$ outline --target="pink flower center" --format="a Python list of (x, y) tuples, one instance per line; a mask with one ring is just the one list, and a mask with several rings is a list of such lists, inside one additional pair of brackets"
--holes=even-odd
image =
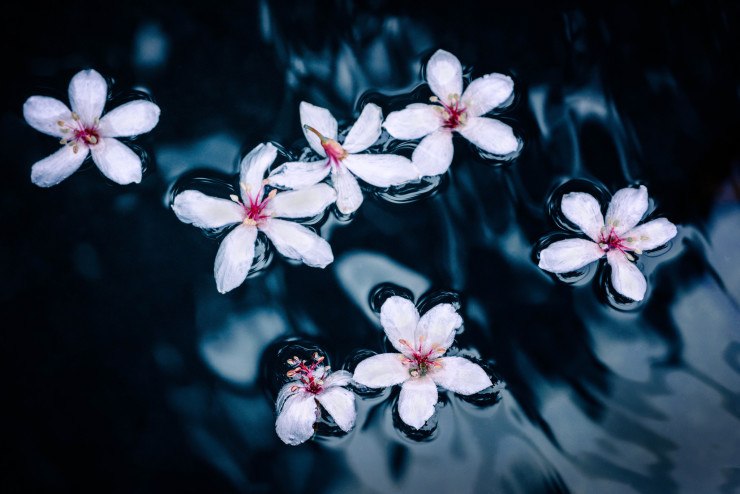
[[(634, 244), (638, 239), (634, 237), (630, 236), (622, 238), (615, 231), (615, 227), (619, 225), (619, 220), (612, 221), (611, 219), (607, 219), (607, 225), (609, 225), (609, 229), (607, 234), (607, 226), (602, 227), (598, 244), (599, 246), (604, 252), (608, 252), (612, 250), (617, 250), (626, 256), (630, 260), (634, 260), (634, 258), (628, 251), (633, 251), (638, 254), (642, 254), (642, 250), (630, 244)], [(643, 235), (639, 238), (642, 240), (648, 240), (648, 237)]]
[(77, 153), (80, 145), (85, 145), (89, 147), (96, 145), (100, 142), (99, 126), (99, 121), (96, 116), (93, 125), (89, 126), (83, 124), (80, 118), (76, 113), (71, 113), (72, 123), (66, 122), (60, 119), (57, 123), (64, 134), (71, 135), (60, 140), (61, 144), (72, 146), (75, 153)]
[(318, 136), (329, 160), (329, 164), (339, 165), (339, 161), (343, 160), (347, 155), (347, 153), (337, 141), (332, 139), (328, 139), (315, 129), (305, 124), (304, 128), (312, 132)]
[(301, 360), (295, 356), (287, 361), (289, 365), (294, 366), (286, 375), (291, 378), (297, 378), (303, 385), (295, 385), (291, 387), (291, 391), (296, 391), (302, 387), (306, 392), (313, 394), (317, 394), (321, 392), (323, 388), (324, 380), (330, 367), (328, 366), (324, 367), (322, 373), (321, 377), (317, 377), (313, 374), (318, 364), (322, 362), (325, 358), (324, 356), (319, 357), (317, 352), (313, 353), (313, 361), (310, 367), (306, 365), (305, 360)]
[(266, 210), (269, 203), (277, 194), (277, 190), (274, 189), (260, 200), (265, 186), (269, 181), (265, 178), (259, 190), (256, 194), (252, 195), (252, 189), (249, 184), (241, 183), (242, 189), (249, 203), (242, 203), (236, 195), (230, 195), (231, 200), (241, 205), (245, 212), (245, 217), (242, 224), (255, 226), (261, 223), (266, 219), (272, 217), (272, 214)]
[(448, 97), (449, 103), (442, 102), (437, 96), (432, 96), (430, 100), (442, 106), (436, 107), (440, 111), (444, 127), (453, 130), (465, 124), (467, 120), (466, 106), (460, 106), (460, 97), (457, 95), (451, 95)]
[(410, 350), (411, 356), (407, 353), (403, 355), (402, 363), (409, 368), (409, 374), (413, 377), (424, 377), (428, 372), (434, 368), (441, 368), (443, 365), (436, 360), (447, 350), (438, 346), (438, 344), (434, 344), (429, 351), (423, 352), (422, 347), (424, 336), (419, 337), (419, 343), (418, 348), (414, 348), (405, 339), (400, 339), (399, 342)]

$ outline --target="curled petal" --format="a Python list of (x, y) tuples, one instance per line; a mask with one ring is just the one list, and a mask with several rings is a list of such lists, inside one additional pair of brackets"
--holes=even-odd
[(235, 228), (223, 239), (216, 256), (214, 268), (214, 276), (217, 284), (217, 288), (220, 293), (225, 293), (241, 285), (245, 280), (253, 261), (254, 257), (257, 228), (246, 225), (240, 225)]
[(311, 131), (305, 128), (306, 124), (311, 127), (328, 139), (336, 140), (338, 127), (337, 121), (327, 109), (319, 107), (303, 101), (299, 106), (300, 119), (304, 134), (311, 148), (322, 157), (327, 155), (321, 144), (319, 137)]
[[(273, 144), (269, 143), (261, 143), (246, 155), (242, 160), (240, 166), (240, 183), (245, 184), (252, 199), (257, 201), (261, 200), (263, 192), (263, 182), (266, 169), (273, 163), (277, 155), (277, 150)], [(246, 197), (245, 191), (242, 189), (241, 193), (244, 204), (250, 204), (250, 197)]]
[(269, 219), (260, 224), (259, 228), (269, 237), (278, 251), (286, 257), (302, 261), (308, 266), (322, 268), (333, 262), (333, 256), (330, 245), (322, 238), (304, 226), (288, 221), (277, 219)]
[(575, 224), (596, 243), (600, 240), (600, 231), (604, 224), (601, 207), (597, 200), (589, 194), (581, 192), (572, 192), (563, 196), (561, 203), (561, 209), (566, 218)]
[(643, 224), (626, 232), (624, 236), (628, 238), (632, 238), (634, 242), (627, 244), (633, 249), (639, 249), (645, 251), (654, 249), (665, 244), (677, 234), (677, 229), (675, 225), (665, 218), (659, 218)]
[(330, 166), (328, 166), (328, 158), (319, 161), (309, 162), (291, 162), (283, 164), (274, 170), (269, 176), (270, 184), (281, 188), (296, 189), (301, 189), (316, 184), (325, 178), (330, 173)]
[(332, 182), (337, 193), (337, 198), (336, 202), (338, 210), (343, 214), (349, 214), (357, 210), (363, 201), (363, 195), (358, 183), (354, 176), (344, 167), (332, 170)]
[(78, 114), (84, 124), (88, 125), (92, 125), (95, 118), (101, 117), (107, 97), (107, 84), (105, 80), (99, 73), (91, 69), (78, 72), (71, 80), (68, 89), (69, 98), (72, 111)]
[(466, 109), (466, 112), (469, 117), (475, 117), (480, 116), (492, 110), (508, 100), (512, 94), (514, 85), (513, 80), (508, 76), (497, 73), (482, 76), (472, 81), (463, 94), (461, 100)]
[(519, 142), (515, 136), (511, 127), (497, 120), (484, 117), (470, 117), (465, 125), (456, 130), (472, 143), (487, 152), (497, 155), (506, 155), (517, 150), (519, 146)]
[(583, 239), (567, 239), (559, 241), (553, 243), (540, 252), (540, 257), (538, 266), (542, 269), (554, 273), (565, 273), (574, 271), (600, 258), (604, 255), (604, 251), (595, 243), (589, 240)]
[(400, 417), (407, 424), (419, 430), (424, 424), (434, 413), (434, 406), (437, 402), (438, 396), (436, 385), (430, 377), (427, 376), (423, 377), (409, 379), (403, 384), (399, 398), (398, 407)]
[(332, 387), (324, 390), (315, 397), (332, 417), (336, 423), (343, 431), (347, 432), (352, 429), (355, 423), (356, 416), (355, 399), (354, 394), (348, 390), (341, 387)]
[(440, 304), (427, 311), (420, 319), (415, 334), (415, 341), (420, 341), (422, 334), (424, 337), (422, 348), (422, 353), (430, 352), (435, 344), (440, 348), (446, 349), (451, 345), (454, 340), (456, 329), (462, 325), (463, 321), (457, 312), (454, 306), (450, 304)]
[(414, 103), (401, 110), (390, 113), (382, 126), (396, 139), (416, 139), (427, 135), (442, 127), (442, 121), (440, 113), (438, 110), (439, 106), (418, 103)]
[(443, 174), (448, 170), (452, 160), (454, 150), (451, 133), (446, 129), (440, 129), (427, 136), (419, 142), (412, 155), (412, 162), (421, 176), (433, 176)]
[(349, 153), (357, 153), (366, 149), (376, 142), (381, 135), (382, 111), (377, 105), (370, 103), (365, 106), (360, 116), (347, 135), (342, 146)]
[[(328, 375), (324, 380), (324, 387), (343, 386), (351, 383), (353, 376), (349, 371), (343, 370), (338, 370)], [(313, 374), (319, 374), (318, 370)]]
[(41, 187), (49, 187), (59, 183), (77, 170), (88, 155), (88, 151), (86, 147), (80, 147), (76, 154), (71, 146), (64, 146), (53, 154), (39, 161), (33, 165), (31, 173), (31, 179), (34, 184)]
[(303, 392), (299, 392), (287, 398), (278, 414), (276, 422), (276, 432), (282, 441), (290, 445), (297, 445), (306, 441), (312, 437), (314, 433), (314, 425), (317, 419), (317, 405), (312, 394)]
[(442, 357), (436, 361), (443, 366), (434, 370), (430, 375), (435, 382), (444, 388), (459, 394), (465, 395), (469, 395), (477, 393), (489, 387), (493, 384), (488, 376), (480, 366), (462, 357)]
[(617, 292), (635, 301), (641, 301), (644, 297), (646, 290), (646, 280), (644, 276), (633, 262), (629, 261), (624, 254), (617, 250), (608, 251), (607, 258), (608, 262), (611, 268), (611, 281), (612, 285)]
[(462, 68), (458, 59), (452, 54), (444, 50), (440, 49), (431, 57), (426, 67), (426, 78), (432, 92), (448, 105), (450, 102), (450, 96), (455, 95), (459, 97), (462, 93), (463, 80), (462, 79)]
[(386, 353), (372, 356), (360, 362), (357, 366), (354, 372), (353, 379), (358, 383), (373, 388), (381, 388), (390, 386), (401, 383), (410, 378), (409, 369), (401, 362), (405, 355), (394, 353)]
[(281, 192), (274, 197), (268, 204), (269, 211), (278, 217), (289, 218), (307, 218), (315, 216), (321, 213), (336, 200), (336, 193), (334, 189), (328, 185), (321, 183), (301, 190)]
[(230, 200), (212, 197), (195, 190), (186, 190), (175, 197), (172, 208), (180, 221), (202, 228), (219, 228), (226, 225), (243, 221), (245, 214), (244, 209), (238, 204)]
[(143, 100), (138, 100), (129, 102), (118, 107), (108, 113), (100, 119), (100, 132), (102, 136), (111, 137), (135, 136), (148, 132), (154, 128), (158, 122), (160, 114), (160, 108), (155, 104), (149, 101)]
[(410, 160), (402, 156), (390, 154), (349, 154), (342, 162), (352, 173), (369, 184), (379, 187), (387, 187), (404, 183), (418, 178), (418, 172), (412, 164)]
[(648, 193), (645, 185), (638, 188), (629, 187), (618, 190), (613, 196), (608, 208), (606, 215), (606, 219), (607, 227), (613, 226), (616, 234), (621, 237), (623, 233), (628, 231), (634, 227), (646, 213), (648, 206)]
[(408, 299), (398, 296), (391, 296), (381, 305), (380, 320), (388, 339), (395, 348), (403, 353), (409, 352), (409, 348), (399, 341), (404, 340), (411, 344), (414, 343), (416, 328), (419, 322), (419, 314), (414, 304)]
[(43, 96), (32, 96), (26, 100), (23, 106), (23, 114), (26, 121), (33, 128), (43, 133), (57, 137), (64, 137), (66, 133), (62, 132), (62, 127), (57, 123), (60, 121), (68, 121), (72, 113), (65, 104), (54, 98)]
[(94, 161), (104, 175), (115, 182), (123, 185), (131, 183), (140, 183), (142, 176), (142, 165), (141, 160), (137, 154), (127, 146), (114, 138), (103, 138), (101, 137), (96, 145), (91, 147), (91, 153)]

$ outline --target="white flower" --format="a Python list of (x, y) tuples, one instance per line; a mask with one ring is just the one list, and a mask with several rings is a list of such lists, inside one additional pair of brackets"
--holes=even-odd
[(324, 359), (314, 352), (314, 360), (310, 367), (296, 357), (287, 361), (294, 368), (286, 374), (296, 380), (283, 386), (279, 392), (276, 404), (277, 417), (276, 424), (276, 431), (281, 440), (287, 444), (298, 445), (311, 438), (314, 433), (314, 426), (320, 415), (319, 404), (331, 415), (337, 425), (347, 433), (355, 424), (356, 414), (354, 393), (342, 387), (352, 382), (352, 373), (342, 370), (328, 374), (329, 366), (324, 367), (319, 365)]
[(445, 173), (451, 164), (453, 154), (452, 131), (456, 131), (472, 143), (487, 152), (497, 155), (505, 155), (515, 151), (520, 146), (510, 126), (499, 121), (481, 116), (508, 101), (513, 91), (513, 82), (510, 77), (497, 73), (485, 75), (472, 81), (463, 93), (462, 65), (455, 56), (445, 50), (438, 50), (430, 59), (427, 65), (427, 81), (434, 95), (431, 99), (433, 105), (414, 103), (402, 110), (390, 113), (383, 125), (395, 139), (415, 139), (423, 137), (412, 154), (412, 162), (424, 177)]
[(382, 117), (380, 108), (373, 103), (365, 106), (360, 116), (349, 132), (341, 145), (337, 142), (338, 128), (337, 121), (328, 110), (302, 101), (299, 110), (304, 133), (311, 148), (324, 159), (312, 162), (292, 162), (284, 164), (273, 171), (270, 177), (271, 183), (284, 188), (298, 189), (318, 183), (331, 172), (331, 180), (337, 192), (337, 206), (340, 212), (348, 214), (357, 210), (364, 199), (355, 176), (374, 186), (387, 187), (400, 184), (418, 178), (418, 173), (407, 158), (391, 154), (357, 154), (366, 149), (376, 142), (382, 131), (381, 127)]
[(605, 224), (598, 201), (590, 194), (579, 192), (568, 193), (562, 197), (561, 209), (566, 218), (578, 226), (591, 240), (575, 238), (555, 242), (540, 252), (539, 267), (549, 272), (560, 273), (572, 272), (606, 255), (608, 263), (611, 267), (611, 283), (617, 292), (635, 301), (642, 301), (646, 290), (646, 279), (634, 263), (634, 257), (630, 252), (640, 254), (644, 251), (654, 249), (666, 243), (677, 234), (676, 226), (663, 217), (636, 226), (648, 209), (648, 194), (645, 185), (638, 188), (623, 188), (615, 193), (608, 207)]
[(455, 331), (462, 323), (462, 319), (451, 304), (437, 305), (420, 317), (413, 303), (402, 297), (394, 296), (387, 299), (381, 308), (381, 323), (390, 342), (400, 353), (377, 354), (359, 363), (354, 373), (355, 382), (374, 388), (390, 386), (403, 383), (398, 406), (400, 417), (406, 424), (418, 429), (434, 414), (434, 406), (438, 400), (437, 385), (463, 395), (469, 395), (480, 392), (493, 384), (481, 367), (462, 357), (442, 357), (446, 350), (454, 341)]
[(77, 170), (90, 152), (95, 163), (105, 176), (119, 184), (140, 183), (142, 175), (142, 165), (139, 156), (128, 147), (115, 138), (134, 136), (148, 132), (158, 123), (160, 108), (147, 100), (135, 100), (119, 106), (101, 118), (107, 97), (107, 82), (96, 70), (83, 70), (75, 75), (70, 82), (68, 92), (72, 111), (62, 102), (54, 98), (43, 96), (32, 96), (24, 103), (23, 112), (27, 123), (40, 132), (60, 138), (63, 146), (59, 151), (33, 165), (31, 179), (34, 184), (43, 187), (49, 187), (59, 183)]
[(257, 145), (241, 162), (240, 169), (241, 200), (234, 194), (230, 200), (212, 197), (194, 190), (186, 190), (175, 197), (172, 208), (181, 221), (203, 228), (217, 228), (236, 223), (240, 223), (223, 240), (216, 256), (214, 271), (218, 291), (224, 293), (236, 288), (246, 279), (253, 261), (257, 234), (260, 230), (269, 238), (280, 253), (289, 258), (299, 260), (310, 266), (323, 268), (334, 260), (330, 245), (322, 238), (304, 226), (277, 218), (305, 218), (314, 216), (325, 210), (336, 198), (335, 190), (325, 184), (318, 184), (300, 191), (278, 193), (275, 189), (264, 195), (264, 188), (269, 182), (263, 179), (266, 169), (277, 157), (277, 149), (271, 143)]

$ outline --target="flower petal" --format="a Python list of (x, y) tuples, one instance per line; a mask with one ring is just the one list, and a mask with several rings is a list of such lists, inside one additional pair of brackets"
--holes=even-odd
[(96, 145), (91, 147), (91, 153), (94, 161), (103, 174), (110, 179), (122, 185), (133, 183), (140, 183), (142, 176), (142, 165), (141, 160), (137, 154), (129, 147), (114, 138), (104, 138), (100, 137)]
[(336, 204), (339, 211), (343, 214), (350, 214), (357, 210), (363, 201), (363, 197), (362, 192), (356, 179), (345, 166), (337, 169), (333, 168), (331, 176), (333, 185), (337, 193), (337, 197)]
[(618, 190), (611, 199), (606, 215), (606, 220), (607, 228), (614, 225), (614, 230), (617, 235), (621, 237), (623, 233), (633, 228), (641, 220), (648, 208), (648, 193), (646, 187), (642, 185), (638, 188), (629, 187)]
[(434, 413), (434, 406), (437, 402), (438, 396), (436, 385), (430, 377), (426, 376), (425, 377), (413, 378), (408, 380), (403, 384), (399, 398), (398, 407), (400, 418), (407, 424), (419, 430), (424, 424)]
[(307, 218), (315, 216), (321, 213), (336, 200), (336, 192), (331, 186), (322, 183), (300, 190), (283, 192), (279, 193), (268, 203), (267, 212), (273, 212), (277, 217), (292, 218)]
[(257, 228), (247, 225), (240, 225), (235, 228), (223, 239), (216, 256), (214, 267), (214, 275), (219, 293), (225, 293), (241, 285), (247, 277), (254, 258), (255, 244), (257, 233)]
[(355, 382), (373, 388), (379, 388), (386, 387), (401, 383), (409, 379), (409, 368), (402, 364), (402, 360), (405, 355), (394, 353), (385, 353), (372, 356), (365, 359), (358, 364), (354, 372), (353, 378)]
[(462, 96), (462, 103), (466, 108), (466, 113), (468, 117), (476, 117), (487, 113), (508, 100), (512, 94), (514, 85), (513, 80), (508, 76), (497, 73), (485, 75), (472, 81), (468, 86)]
[[(339, 370), (329, 374), (324, 380), (324, 387), (343, 386), (351, 383), (353, 376), (349, 371), (343, 370)], [(318, 372), (314, 372), (314, 374), (318, 374)]]
[(143, 100), (135, 100), (122, 105), (109, 112), (100, 119), (100, 134), (105, 137), (134, 136), (148, 132), (156, 126), (159, 120), (160, 112), (160, 108), (155, 104), (149, 101)]
[(453, 305), (449, 304), (440, 304), (435, 306), (421, 316), (415, 334), (415, 342), (419, 342), (422, 335), (424, 336), (422, 347), (422, 353), (429, 352), (435, 344), (444, 351), (454, 342), (455, 330), (461, 326), (463, 321)]
[(345, 166), (355, 175), (369, 184), (379, 187), (387, 187), (404, 183), (418, 178), (418, 172), (412, 164), (410, 160), (402, 156), (390, 154), (349, 154), (340, 163)]
[(478, 365), (462, 357), (442, 357), (436, 361), (443, 366), (440, 368), (434, 369), (430, 376), (436, 383), (444, 388), (459, 394), (465, 395), (469, 395), (477, 393), (489, 387), (493, 384), (484, 370)]
[(97, 71), (91, 69), (78, 72), (71, 80), (68, 89), (69, 98), (72, 111), (79, 115), (83, 123), (89, 126), (93, 124), (95, 118), (100, 117), (103, 111), (107, 97), (107, 84), (105, 80)]
[(600, 203), (594, 197), (589, 194), (581, 192), (572, 192), (563, 196), (561, 203), (561, 210), (567, 219), (576, 225), (595, 242), (599, 242), (600, 238), (600, 232), (604, 224)]
[(303, 101), (299, 106), (300, 119), (304, 134), (311, 148), (322, 157), (327, 155), (321, 144), (319, 137), (311, 131), (305, 128), (306, 124), (311, 127), (328, 139), (336, 140), (338, 127), (337, 121), (327, 109), (319, 107)]
[(281, 410), (278, 411), (278, 416), (276, 422), (276, 432), (282, 441), (290, 445), (297, 445), (306, 441), (312, 437), (314, 433), (314, 425), (317, 419), (317, 405), (312, 394), (303, 392), (299, 392), (287, 398)]
[(611, 281), (612, 285), (617, 292), (635, 301), (641, 301), (644, 297), (646, 289), (646, 279), (639, 269), (633, 262), (629, 261), (623, 253), (617, 250), (612, 250), (607, 253), (607, 258), (608, 262), (611, 267)]
[(328, 242), (304, 226), (288, 221), (277, 219), (268, 219), (259, 225), (259, 229), (263, 231), (270, 239), (278, 251), (286, 257), (299, 260), (311, 267), (323, 268), (334, 261), (331, 248)]
[(243, 221), (245, 214), (244, 209), (238, 204), (230, 200), (212, 197), (195, 190), (186, 190), (176, 196), (172, 205), (172, 209), (180, 221), (201, 228), (218, 228), (226, 225)]
[(455, 95), (459, 97), (462, 93), (463, 82), (462, 77), (462, 68), (458, 59), (452, 54), (444, 50), (440, 49), (431, 57), (426, 67), (426, 78), (432, 92), (448, 105), (450, 101), (450, 96)]
[(272, 171), (269, 177), (270, 184), (281, 188), (300, 189), (316, 184), (325, 178), (330, 173), (330, 166), (328, 166), (328, 158), (319, 161), (309, 162), (289, 162), (282, 165)]
[(632, 249), (639, 249), (645, 251), (654, 249), (665, 244), (677, 234), (677, 229), (675, 225), (665, 218), (658, 218), (638, 226), (630, 230), (623, 235), (628, 238), (631, 237), (635, 240), (628, 244)]
[(342, 145), (346, 152), (351, 153), (355, 153), (363, 151), (375, 143), (380, 136), (382, 131), (381, 127), (382, 119), (382, 111), (377, 105), (370, 103), (365, 106), (361, 114), (356, 122), (349, 131)]
[(590, 240), (574, 238), (558, 241), (553, 243), (541, 251), (539, 255), (539, 262), (538, 266), (542, 269), (554, 273), (565, 273), (574, 271), (602, 257), (605, 253), (597, 244)]
[(413, 345), (416, 330), (419, 320), (419, 315), (414, 303), (404, 297), (396, 296), (392, 296), (387, 299), (381, 307), (380, 314), (380, 320), (389, 341), (400, 352), (405, 353), (409, 351), (408, 347), (398, 341), (402, 339)]
[(77, 170), (88, 155), (88, 149), (84, 146), (80, 147), (76, 154), (71, 146), (63, 146), (53, 154), (35, 163), (32, 168), (31, 175), (32, 182), (38, 186), (43, 187), (49, 187), (59, 183)]
[(442, 124), (441, 116), (439, 110), (440, 106), (417, 103), (413, 103), (402, 110), (391, 112), (386, 118), (383, 126), (395, 139), (415, 139), (420, 138), (429, 134), (440, 128)]
[(497, 120), (485, 117), (470, 117), (464, 125), (456, 130), (472, 143), (487, 152), (497, 155), (506, 155), (517, 150), (519, 146), (519, 142), (515, 136), (511, 127)]
[(445, 129), (440, 129), (427, 136), (419, 142), (412, 155), (412, 162), (421, 176), (431, 176), (443, 174), (448, 170), (451, 163), (454, 151), (452, 136), (449, 130)]
[(352, 429), (355, 423), (356, 416), (355, 399), (354, 394), (348, 390), (341, 387), (335, 387), (327, 389), (326, 388), (315, 397), (332, 417), (336, 423), (343, 431), (347, 432)]
[(71, 115), (71, 111), (65, 104), (54, 98), (43, 96), (30, 96), (23, 105), (23, 114), (26, 121), (33, 128), (43, 133), (57, 137), (64, 137), (65, 134), (58, 122), (70, 120)]
[[(245, 184), (253, 200), (260, 201), (263, 194), (263, 182), (266, 169), (274, 162), (277, 156), (277, 150), (275, 146), (269, 142), (259, 144), (242, 159), (240, 166), (240, 183)], [(245, 204), (249, 204), (250, 200), (242, 187), (241, 193), (242, 199)]]

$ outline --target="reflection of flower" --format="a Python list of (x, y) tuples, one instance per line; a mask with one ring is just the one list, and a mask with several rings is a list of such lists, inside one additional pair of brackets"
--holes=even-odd
[(314, 352), (312, 365), (308, 366), (296, 356), (288, 360), (288, 364), (295, 367), (286, 374), (295, 380), (283, 386), (278, 395), (276, 406), (278, 416), (276, 422), (276, 433), (286, 444), (297, 445), (306, 441), (313, 435), (315, 423), (320, 416), (319, 404), (330, 414), (338, 426), (345, 432), (351, 430), (355, 423), (356, 414), (354, 394), (343, 387), (351, 382), (352, 374), (344, 370), (328, 374), (329, 368), (319, 365), (325, 359)]
[(304, 226), (277, 218), (307, 218), (323, 212), (337, 198), (334, 190), (326, 184), (318, 184), (300, 191), (278, 193), (275, 189), (264, 195), (264, 188), (269, 182), (263, 179), (266, 169), (276, 158), (277, 150), (271, 143), (257, 145), (242, 161), (240, 167), (241, 200), (234, 194), (230, 200), (212, 197), (194, 190), (186, 190), (175, 197), (172, 208), (181, 221), (203, 228), (218, 228), (235, 223), (240, 223), (223, 240), (216, 256), (214, 274), (219, 292), (224, 293), (237, 287), (245, 280), (253, 261), (258, 230), (266, 234), (280, 253), (289, 258), (297, 259), (310, 266), (323, 268), (334, 260), (331, 248), (325, 240)]
[(347, 214), (355, 211), (362, 204), (363, 197), (355, 176), (374, 186), (387, 187), (400, 184), (418, 177), (418, 173), (407, 158), (391, 154), (355, 154), (363, 151), (376, 142), (381, 133), (381, 110), (376, 104), (366, 105), (357, 121), (347, 135), (342, 145), (337, 142), (338, 128), (337, 122), (328, 110), (303, 102), (300, 105), (300, 115), (305, 135), (311, 148), (325, 159), (313, 162), (294, 162), (283, 164), (271, 174), (270, 179), (274, 185), (294, 189), (298, 189), (315, 184), (322, 180), (331, 172), (332, 183), (337, 192), (337, 206), (340, 212)]
[(449, 168), (453, 155), (452, 131), (456, 131), (479, 148), (496, 155), (504, 155), (517, 151), (518, 142), (509, 126), (497, 120), (480, 116), (507, 102), (513, 91), (513, 82), (510, 77), (497, 73), (485, 75), (472, 81), (463, 93), (462, 65), (455, 56), (445, 50), (438, 50), (430, 59), (427, 65), (427, 81), (434, 95), (431, 99), (434, 105), (414, 103), (402, 110), (390, 113), (383, 126), (395, 139), (414, 139), (423, 137), (412, 154), (412, 162), (423, 175), (427, 176), (443, 174)]
[(615, 193), (608, 207), (605, 224), (598, 201), (590, 194), (579, 192), (569, 193), (562, 197), (561, 208), (566, 218), (578, 226), (591, 240), (574, 238), (558, 241), (553, 243), (540, 252), (539, 267), (547, 271), (558, 273), (572, 272), (606, 255), (611, 269), (611, 282), (617, 292), (636, 301), (642, 300), (646, 289), (646, 279), (633, 262), (634, 258), (631, 252), (641, 255), (642, 251), (654, 249), (666, 243), (677, 234), (676, 226), (663, 217), (636, 226), (648, 209), (648, 196), (646, 186), (638, 188), (623, 188)]
[(441, 357), (454, 340), (456, 330), (462, 323), (462, 319), (451, 304), (439, 304), (420, 317), (412, 302), (402, 297), (392, 296), (381, 306), (381, 323), (390, 342), (400, 352), (375, 355), (359, 363), (354, 373), (354, 380), (358, 383), (375, 388), (403, 383), (398, 404), (399, 416), (407, 424), (419, 430), (433, 414), (438, 398), (437, 385), (463, 395), (469, 395), (480, 392), (493, 384), (481, 367), (462, 357)]
[(145, 100), (135, 100), (120, 106), (101, 117), (107, 97), (107, 82), (96, 70), (85, 70), (76, 74), (70, 82), (68, 92), (72, 111), (62, 102), (54, 98), (43, 96), (32, 96), (24, 103), (23, 112), (27, 123), (39, 131), (59, 138), (64, 146), (57, 152), (33, 165), (31, 177), (33, 183), (42, 187), (49, 187), (59, 183), (77, 170), (90, 152), (95, 163), (105, 176), (119, 184), (138, 183), (142, 176), (142, 165), (139, 156), (114, 137), (134, 136), (148, 132), (158, 123), (160, 108), (153, 103)]

